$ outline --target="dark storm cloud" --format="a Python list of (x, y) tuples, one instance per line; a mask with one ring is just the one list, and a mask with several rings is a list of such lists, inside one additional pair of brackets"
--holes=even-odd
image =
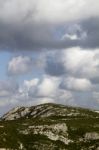
[[(51, 49), (60, 49), (72, 47), (79, 46), (83, 48), (95, 48), (99, 47), (99, 18), (96, 18), (92, 19), (86, 20), (80, 23), (79, 24), (87, 35), (85, 39), (79, 38), (80, 34), (77, 30), (75, 33), (78, 37), (78, 39), (72, 39), (66, 38), (62, 40), (60, 39), (57, 40), (58, 35), (59, 34), (55, 35), (55, 30), (58, 25), (51, 25), (39, 23), (39, 25), (37, 24), (22, 22), (18, 24), (9, 24), (5, 23), (0, 20), (0, 48), (3, 49), (8, 49), (29, 50), (44, 49), (42, 48)], [(68, 32), (68, 28), (69, 28), (68, 26), (67, 30)], [(62, 29), (62, 24), (61, 27)]]
[(23, 50), (33, 50), (46, 48), (49, 49), (59, 49), (71, 47), (78, 46), (79, 44), (79, 40), (71, 40), (67, 39), (62, 41), (63, 40), (57, 40), (54, 35), (55, 26), (50, 25), (46, 24), (35, 24), (27, 23), (29, 24), (24, 24), (24, 22), (21, 24), (16, 25), (14, 24), (5, 24), (1, 22), (0, 23), (0, 47), (1, 49), (5, 49), (12, 50), (10, 49)]
[[(24, 0), (0, 0), (0, 49), (17, 50), (33, 50), (46, 48), (47, 49), (61, 49), (71, 47), (79, 46), (85, 48), (85, 47), (90, 48), (94, 48), (99, 47), (99, 15), (98, 0), (94, 3), (94, 1), (90, 0), (85, 1), (85, 0), (81, 1), (77, 0), (68, 0), (64, 1), (60, 0), (50, 0), (50, 4), (48, 0), (28, 0), (30, 1)], [(74, 32), (74, 33), (70, 31), (68, 33), (68, 29), (75, 24), (79, 24), (79, 25), (82, 29), (79, 28), (78, 30)], [(61, 28), (65, 28), (63, 27), (66, 26), (66, 31), (60, 36), (64, 36), (70, 32), (73, 34), (71, 34), (64, 39), (58, 35), (58, 32), (61, 32)], [(56, 31), (57, 27), (59, 29), (57, 33)], [(86, 36), (85, 38), (85, 34), (86, 32)], [(90, 10), (89, 8), (90, 5)], [(91, 18), (93, 19), (88, 19)]]
[(87, 37), (85, 41), (81, 41), (81, 45), (82, 47), (95, 48), (99, 47), (99, 18), (91, 18), (91, 19), (83, 21), (81, 25), (82, 25), (84, 31), (86, 31), (87, 35)]
[(92, 78), (91, 81), (93, 84), (99, 84), (99, 77), (94, 77), (96, 78)]
[[(60, 62), (56, 60), (52, 59), (54, 58), (50, 58), (48, 59), (47, 60), (45, 70), (46, 73), (52, 76), (60, 76), (65, 74), (66, 72), (64, 67), (62, 63), (63, 62)], [(56, 57), (56, 59), (57, 59), (57, 58)]]
[(29, 49), (29, 50), (37, 48), (42, 48), (47, 47), (47, 45), (43, 43), (47, 43), (49, 45), (52, 36), (51, 33), (50, 28), (48, 28), (48, 26), (41, 25), (27, 24), (23, 24), (25, 23), (17, 25), (13, 24), (8, 25), (2, 24), (0, 21), (0, 46), (1, 48), (16, 49), (21, 49), (25, 50)]

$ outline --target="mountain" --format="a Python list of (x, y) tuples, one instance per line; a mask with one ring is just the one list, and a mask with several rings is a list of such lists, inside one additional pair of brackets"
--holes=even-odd
[(0, 150), (99, 150), (99, 113), (96, 112), (92, 110), (82, 108), (72, 107), (62, 105), (58, 104), (46, 103), (48, 104), (43, 104), (35, 106), (29, 107), (17, 107), (13, 109), (7, 113), (1, 118), (0, 125)]

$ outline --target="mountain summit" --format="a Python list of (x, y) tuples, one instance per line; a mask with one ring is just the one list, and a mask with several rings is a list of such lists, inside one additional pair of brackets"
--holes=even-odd
[(14, 150), (65, 150), (99, 150), (99, 113), (97, 113), (91, 110), (87, 109), (74, 107), (66, 106), (58, 104), (46, 103), (48, 104), (43, 104), (35, 106), (27, 107), (17, 107), (13, 109), (7, 113), (1, 118), (0, 125), (0, 147), (1, 149)]

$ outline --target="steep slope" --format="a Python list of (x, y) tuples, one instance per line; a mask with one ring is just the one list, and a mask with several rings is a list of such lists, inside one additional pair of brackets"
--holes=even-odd
[(44, 104), (30, 107), (18, 107), (13, 109), (6, 114), (1, 118), (0, 125), (0, 148), (6, 148), (9, 150), (21, 150), (19, 149), (26, 150), (78, 150), (99, 150), (99, 113), (97, 113), (93, 111), (87, 109), (70, 107), (62, 105), (56, 104), (46, 103), (48, 104)]

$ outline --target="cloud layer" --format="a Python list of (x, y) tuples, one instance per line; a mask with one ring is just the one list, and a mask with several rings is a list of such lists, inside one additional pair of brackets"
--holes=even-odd
[(51, 49), (58, 49), (71, 47), (76, 46), (78, 46), (90, 48), (99, 47), (99, 25), (98, 27), (99, 21), (99, 11), (98, 0), (94, 2), (93, 0), (86, 0), (88, 1), (82, 0), (50, 0), (50, 2), (47, 0), (28, 0), (30, 1), (24, 0), (0, 0), (0, 47), (2, 51), (2, 49), (13, 50), (35, 50), (39, 49), (40, 50), (44, 48)]
[(79, 47), (75, 47), (75, 48), (65, 50), (57, 51), (44, 51), (36, 56), (35, 66), (38, 71), (39, 71), (40, 75), (36, 74), (37, 75), (33, 77), (33, 73), (32, 72), (34, 69), (32, 65), (33, 64), (33, 60), (31, 56), (21, 56), (23, 55), (12, 57), (8, 64), (9, 76), (10, 78), (14, 77), (19, 78), (24, 74), (28, 74), (28, 72), (31, 72), (31, 78), (29, 79), (23, 79), (20, 84), (20, 82), (18, 83), (2, 81), (0, 83), (0, 95), (5, 101), (1, 101), (0, 106), (5, 106), (9, 104), (14, 105), (20, 104), (21, 105), (32, 105), (47, 102), (52, 102), (61, 103), (69, 105), (75, 105), (80, 106), (97, 108), (99, 105), (98, 101), (97, 94), (99, 87), (98, 83), (99, 79), (98, 77), (99, 71), (99, 51), (98, 49), (92, 50), (83, 49)]
[[(15, 22), (17, 23), (23, 20), (28, 19), (28, 21), (32, 19), (32, 21), (39, 22), (53, 22), (51, 23), (71, 21), (86, 18), (95, 17), (99, 16), (99, 11), (98, 0), (95, 1), (95, 4), (93, 0), (86, 0), (88, 1), (82, 0), (54, 0), (50, 0), (50, 2), (47, 0), (28, 0), (30, 1), (22, 0), (11, 0), (4, 1), (6, 0), (0, 0), (1, 12), (0, 16), (1, 20), (5, 21), (6, 22)], [(15, 15), (16, 17), (16, 18), (14, 17)], [(89, 10), (88, 8), (89, 6)]]
[(21, 57), (23, 56), (18, 56), (13, 58), (12, 57), (12, 61), (11, 59), (10, 62), (8, 64), (8, 74), (11, 75), (18, 75), (28, 73), (32, 71), (33, 66), (33, 62), (32, 58), (25, 56)]

